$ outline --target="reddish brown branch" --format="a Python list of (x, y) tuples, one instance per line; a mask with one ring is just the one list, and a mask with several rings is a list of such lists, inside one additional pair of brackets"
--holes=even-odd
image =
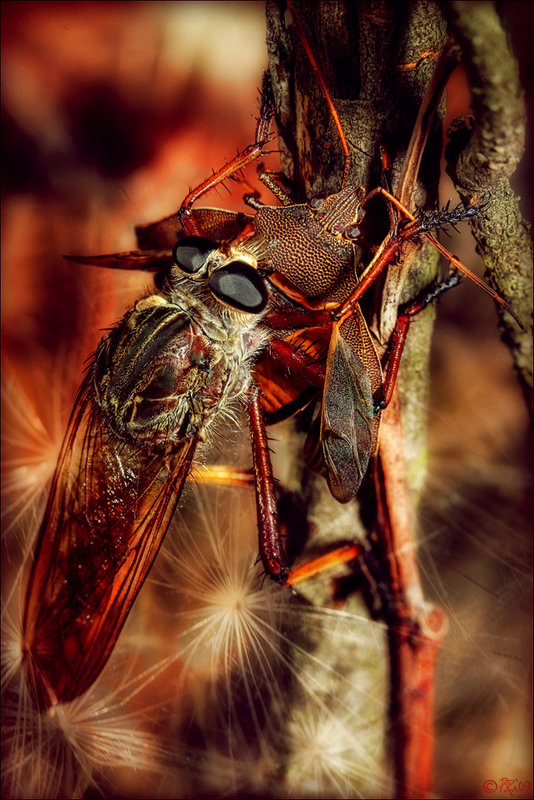
[(390, 663), (390, 712), (393, 756), (398, 798), (425, 798), (431, 793), (433, 784), (434, 716), (434, 672), (437, 649), (446, 629), (446, 618), (444, 612), (425, 603), (417, 563), (412, 501), (406, 477), (406, 467), (400, 405), (397, 391), (384, 415), (380, 451), (383, 480), (383, 495), (387, 510), (387, 524), (383, 526), (384, 546), (388, 562), (390, 599), (388, 640)]

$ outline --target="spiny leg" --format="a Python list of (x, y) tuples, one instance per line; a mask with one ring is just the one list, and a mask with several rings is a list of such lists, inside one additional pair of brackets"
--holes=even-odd
[(202, 234), (191, 212), (191, 208), (196, 201), (210, 190), (226, 180), (233, 177), (239, 171), (249, 164), (268, 153), (264, 148), (271, 138), (270, 127), (273, 114), (270, 79), (269, 73), (265, 72), (263, 78), (260, 107), (260, 113), (257, 124), (254, 144), (249, 145), (235, 156), (232, 160), (216, 171), (194, 189), (190, 191), (184, 200), (178, 212), (178, 218), (187, 235), (202, 236)]
[(389, 342), (386, 360), (384, 381), (379, 397), (375, 397), (373, 403), (373, 410), (375, 415), (385, 409), (391, 400), (409, 327), (413, 318), (422, 311), (442, 294), (461, 283), (461, 275), (454, 269), (444, 281), (438, 282), (424, 290), (415, 299), (400, 307), (396, 323)]
[(451, 210), (447, 208), (437, 213), (426, 214), (418, 220), (390, 193), (380, 187), (369, 194), (366, 200), (377, 194), (381, 194), (398, 208), (409, 220), (408, 224), (398, 227), (386, 241), (362, 276), (358, 285), (352, 293), (339, 307), (335, 313), (335, 319), (339, 321), (349, 317), (354, 307), (378, 276), (400, 253), (404, 244), (411, 241), (415, 241), (422, 236), (428, 239), (439, 252), (455, 267), (466, 275), (495, 300), (505, 307), (518, 323), (521, 324), (517, 317), (501, 297), (483, 281), (475, 275), (432, 236), (429, 231), (452, 225), (472, 217), (479, 212), (480, 206), (473, 205), (465, 207), (462, 203)]

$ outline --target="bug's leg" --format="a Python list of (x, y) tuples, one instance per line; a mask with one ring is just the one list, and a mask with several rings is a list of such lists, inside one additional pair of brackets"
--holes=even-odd
[(265, 154), (264, 146), (268, 140), (262, 142), (251, 144), (242, 151), (233, 159), (211, 175), (187, 195), (182, 204), (178, 212), (178, 217), (181, 224), (185, 231), (189, 235), (202, 235), (191, 212), (192, 205), (203, 195), (216, 186), (232, 176), (241, 169), (258, 158)]
[(258, 390), (255, 386), (250, 392), (248, 402), (248, 411), (255, 479), (258, 531), (259, 535), (259, 550), (266, 572), (276, 581), (282, 583), (286, 581), (287, 571), (286, 560), (282, 548), (273, 475), (268, 442)]
[[(461, 55), (459, 48), (452, 37), (447, 42), (440, 53), (430, 82), (425, 92), (414, 127), (396, 190), (396, 194), (403, 205), (410, 206), (413, 198), (413, 191), (432, 122), (444, 92), (448, 79), (457, 65)], [(430, 53), (424, 53), (422, 58)]]
[(417, 219), (390, 193), (380, 187), (371, 192), (366, 199), (380, 193), (396, 206), (408, 218), (409, 222), (395, 231), (384, 243), (362, 276), (355, 290), (338, 308), (333, 314), (333, 320), (338, 321), (346, 319), (352, 314), (355, 306), (378, 276), (400, 254), (404, 244), (424, 237), (429, 240), (438, 251), (447, 258), (450, 264), (468, 277), (508, 311), (521, 327), (521, 322), (503, 299), (482, 280), (475, 275), (432, 236), (429, 231), (452, 225), (472, 217), (479, 212), (479, 205), (465, 206), (461, 204), (450, 210), (446, 208), (441, 211), (424, 215), (421, 219)]
[(373, 399), (373, 410), (375, 415), (384, 409), (390, 402), (393, 392), (399, 368), (402, 354), (408, 330), (412, 319), (438, 297), (461, 282), (461, 275), (456, 271), (452, 271), (446, 279), (426, 289), (414, 300), (400, 307), (396, 323), (390, 341), (386, 358), (385, 377), (380, 396)]
[(187, 235), (202, 235), (191, 211), (193, 204), (203, 195), (219, 184), (232, 177), (244, 167), (268, 153), (265, 148), (271, 138), (270, 127), (273, 113), (270, 79), (269, 73), (264, 72), (260, 105), (260, 113), (256, 128), (255, 141), (240, 152), (229, 162), (207, 178), (187, 195), (178, 211), (178, 218)]
[[(379, 396), (373, 399), (373, 412), (376, 416), (387, 406), (392, 396), (407, 334), (412, 318), (419, 313), (442, 294), (460, 283), (462, 277), (457, 271), (453, 271), (447, 279), (426, 289), (416, 298), (400, 308), (396, 325), (391, 337), (388, 353), (386, 358), (385, 379)], [(286, 582), (289, 586), (293, 586), (313, 576), (342, 564), (358, 560), (362, 568), (361, 559), (369, 557), (359, 542), (346, 545), (288, 572)]]

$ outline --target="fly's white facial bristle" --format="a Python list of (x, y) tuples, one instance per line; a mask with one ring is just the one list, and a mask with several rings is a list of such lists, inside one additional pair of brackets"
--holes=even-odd
[(261, 263), (265, 262), (267, 254), (267, 246), (264, 237), (260, 236), (256, 236), (246, 243), (246, 249), (251, 256), (257, 263)]

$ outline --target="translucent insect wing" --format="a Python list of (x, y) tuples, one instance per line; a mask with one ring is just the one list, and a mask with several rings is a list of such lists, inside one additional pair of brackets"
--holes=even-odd
[(368, 370), (360, 358), (347, 343), (341, 334), (338, 326), (333, 326), (321, 415), (321, 438), (323, 454), (327, 470), (327, 478), (333, 496), (340, 502), (348, 502), (356, 495), (368, 467), (369, 459), (375, 448), (378, 421), (373, 419), (371, 378)]
[(47, 707), (58, 701), (67, 702), (81, 694), (93, 683), (105, 664), (156, 555), (171, 520), (193, 457), (196, 440), (190, 440), (170, 453), (149, 453), (118, 439), (110, 429), (93, 398), (90, 374), (79, 393), (55, 472), (27, 589), (23, 625), (23, 649), (30, 688), (41, 706)]

